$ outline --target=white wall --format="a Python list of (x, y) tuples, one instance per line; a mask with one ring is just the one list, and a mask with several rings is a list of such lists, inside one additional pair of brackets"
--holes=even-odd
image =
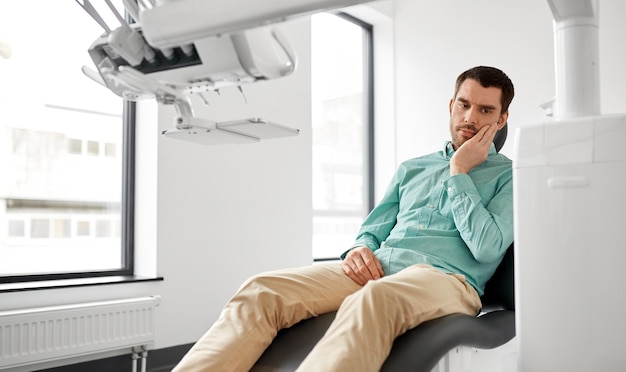
[[(443, 141), (450, 139), (448, 103), (453, 94), (455, 80), (459, 73), (474, 65), (491, 65), (502, 69), (512, 80), (516, 89), (516, 96), (510, 108), (509, 131), (521, 123), (541, 121), (543, 113), (537, 105), (554, 97), (553, 74), (552, 28), (550, 11), (546, 2), (542, 0), (518, 1), (482, 0), (466, 1), (450, 0), (417, 2), (408, 0), (398, 0), (396, 4), (397, 66), (398, 82), (397, 105), (398, 131), (398, 156), (400, 160), (442, 149)], [(510, 136), (507, 147), (512, 144)]]
[[(441, 149), (441, 144), (450, 137), (448, 126), (448, 103), (453, 94), (454, 82), (459, 73), (474, 65), (491, 65), (500, 68), (507, 73), (515, 85), (516, 95), (510, 108), (508, 140), (502, 152), (512, 158), (513, 138), (516, 127), (548, 120), (538, 105), (553, 98), (555, 93), (552, 16), (546, 0), (446, 0), (430, 1), (396, 0), (395, 8), (397, 111), (397, 157), (399, 161)], [(625, 112), (623, 87), (626, 82), (626, 50), (623, 46), (623, 40), (626, 35), (626, 3), (622, 0), (600, 0), (600, 59), (602, 104), (603, 112)]]
[[(220, 95), (206, 95), (211, 105), (196, 104), (196, 116), (219, 121), (233, 120), (257, 116), (300, 129), (299, 136), (244, 145), (203, 146), (161, 137), (158, 144), (157, 248), (157, 272), (166, 279), (160, 287), (163, 302), (159, 309), (158, 348), (192, 342), (201, 336), (218, 316), (224, 304), (247, 277), (266, 270), (310, 264), (312, 260), (311, 245), (311, 169), (310, 24), (307, 20), (292, 22), (280, 26), (299, 55), (298, 70), (288, 77), (244, 87), (245, 99), (235, 88), (223, 89)], [(159, 131), (172, 128), (173, 108), (160, 108)]]

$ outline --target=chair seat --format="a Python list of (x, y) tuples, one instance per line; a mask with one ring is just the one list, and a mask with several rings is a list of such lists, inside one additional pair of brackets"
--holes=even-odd
[[(409, 371), (430, 372), (447, 352), (458, 346), (465, 346), (483, 349), (491, 349), (505, 344), (515, 337), (514, 264), (514, 246), (511, 244), (498, 268), (486, 285), (484, 294), (481, 298), (484, 312), (477, 317), (459, 314), (450, 315), (426, 322), (406, 332), (395, 340), (390, 354), (380, 370), (386, 372)], [(281, 330), (272, 343), (251, 370), (256, 372), (273, 371), (294, 371), (314, 346), (324, 334), (335, 317), (335, 311), (317, 317), (302, 321), (290, 328)]]
[(336, 312), (330, 312), (319, 316), (302, 321), (289, 328), (281, 330), (271, 344), (264, 353), (251, 370), (251, 372), (257, 372), (270, 371), (283, 372), (294, 371), (300, 364), (324, 334), (334, 319)]
[(499, 310), (484, 314), (478, 317), (461, 314), (454, 314), (426, 322), (402, 335), (396, 339), (390, 354), (380, 371), (406, 371), (427, 372), (431, 371), (448, 351), (459, 346), (467, 346), (482, 349), (491, 349), (502, 345), (511, 340), (515, 335), (515, 312), (510, 310)]
[[(475, 317), (459, 314), (450, 315), (424, 323), (397, 338), (390, 354), (380, 371), (409, 371), (429, 372), (448, 351), (458, 346), (467, 346), (485, 349), (495, 348), (506, 343), (515, 336), (515, 312), (510, 310), (497, 310)], [(335, 317), (335, 312), (330, 312), (301, 322), (288, 329), (281, 330), (273, 342), (251, 370), (256, 372), (271, 371), (294, 371), (323, 335)]]

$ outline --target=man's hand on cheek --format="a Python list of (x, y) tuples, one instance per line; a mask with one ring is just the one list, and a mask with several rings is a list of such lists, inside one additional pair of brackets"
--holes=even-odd
[(473, 168), (477, 166), (486, 160), (492, 142), (498, 129), (497, 127), (497, 123), (493, 123), (484, 126), (471, 138), (462, 144), (456, 151), (450, 161), (450, 175), (452, 176), (458, 174), (467, 173)]

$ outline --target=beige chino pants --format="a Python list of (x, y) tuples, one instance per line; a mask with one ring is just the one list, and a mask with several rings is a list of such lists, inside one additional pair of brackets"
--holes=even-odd
[(465, 282), (464, 276), (446, 274), (428, 265), (414, 265), (399, 272), (368, 283), (362, 288), (344, 274), (338, 262), (293, 269), (274, 271), (255, 276), (246, 281), (225, 307), (219, 318), (207, 332), (191, 349), (174, 370), (174, 372), (225, 371), (248, 371), (270, 344), (280, 329), (292, 326), (302, 320), (338, 309), (337, 316), (326, 333), (299, 367), (298, 371), (342, 371), (379, 371), (390, 351), (395, 338), (424, 321), (455, 313), (476, 315), (482, 305), (475, 289)]

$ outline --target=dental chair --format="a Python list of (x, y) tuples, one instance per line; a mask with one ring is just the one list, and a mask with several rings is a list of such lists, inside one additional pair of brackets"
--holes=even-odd
[[(465, 346), (481, 349), (492, 349), (503, 345), (515, 337), (514, 268), (512, 243), (491, 279), (487, 282), (484, 294), (481, 298), (483, 306), (479, 316), (472, 316), (461, 314), (453, 314), (423, 323), (400, 336), (395, 340), (390, 354), (381, 368), (383, 372), (413, 371), (418, 372), (431, 372), (448, 352), (459, 346)], [(294, 371), (322, 337), (333, 320), (337, 312), (332, 312), (302, 321), (292, 327), (279, 331), (277, 336), (251, 370), (253, 372), (279, 371), (283, 372)], [(494, 139), (497, 152), (503, 146), (507, 134), (507, 123)]]

